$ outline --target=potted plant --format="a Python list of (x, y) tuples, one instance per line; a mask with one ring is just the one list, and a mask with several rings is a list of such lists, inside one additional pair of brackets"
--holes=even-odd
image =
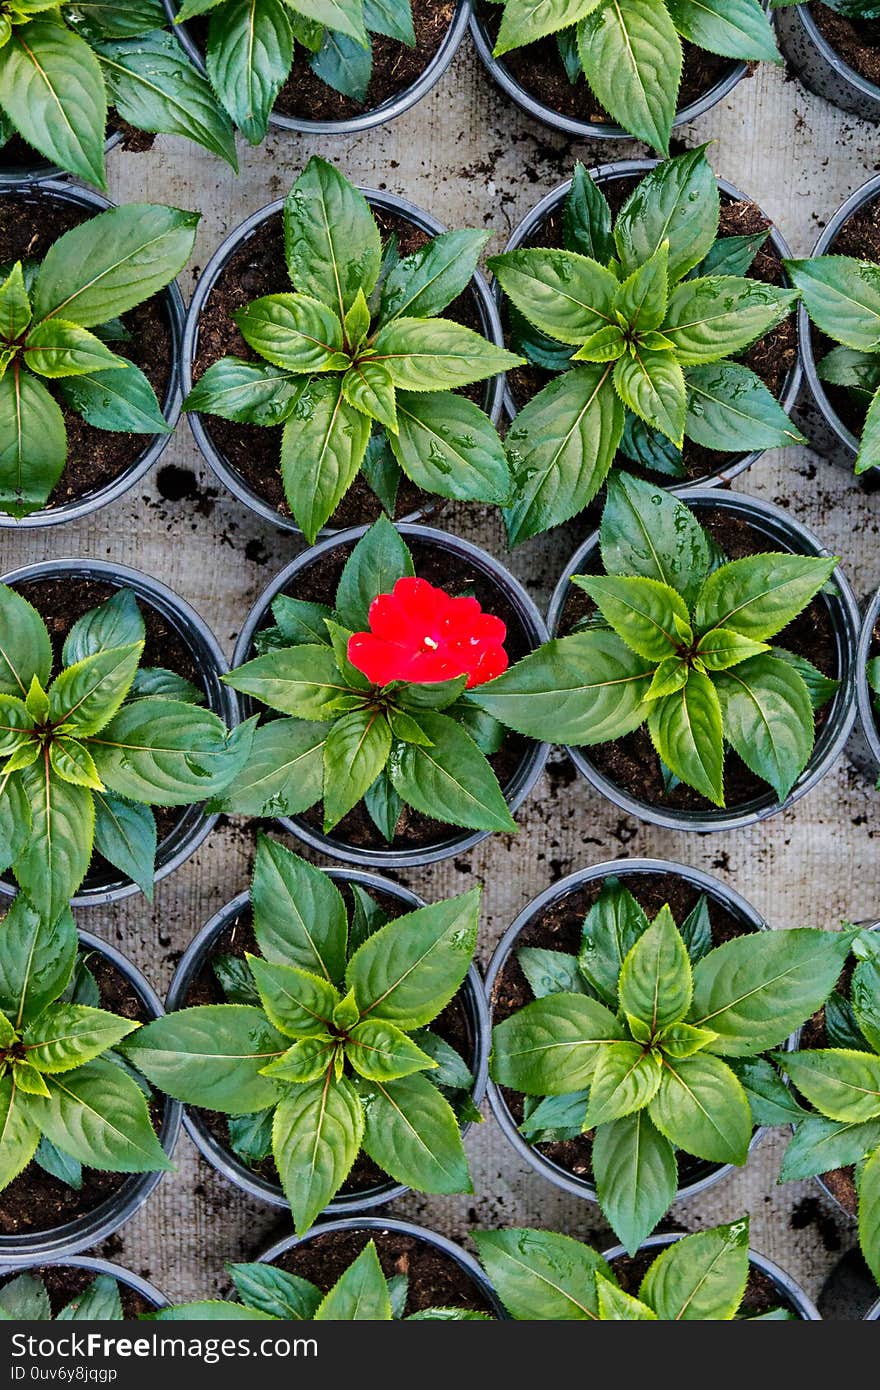
[(515, 544), (575, 516), (596, 496), (615, 460), (637, 465), (673, 486), (711, 479), (727, 481), (764, 450), (804, 441), (785, 412), (796, 398), (798, 382), (794, 301), (781, 260), (789, 251), (758, 206), (714, 175), (702, 147), (665, 161), (629, 161), (590, 172), (577, 164), (573, 179), (546, 197), (517, 228), (502, 255), (490, 259), (507, 319), (507, 343), (529, 360), (527, 369), (508, 372), (506, 402), (513, 419), (505, 441), (515, 480), (514, 502), (504, 511), (510, 544)]
[[(794, 1127), (783, 1158), (780, 1182), (818, 1176), (825, 1191), (850, 1218), (858, 1220), (859, 1246), (874, 1277), (880, 1283), (880, 1023), (880, 937), (875, 930), (856, 937), (838, 985), (819, 1012), (806, 1023), (798, 1039), (797, 1049), (776, 1058), (782, 1071), (786, 1073), (796, 1094), (791, 1097), (788, 1120)], [(808, 1109), (798, 1102), (798, 1095), (807, 1103)]]
[(880, 120), (880, 57), (876, 33), (876, 22), (880, 12), (874, 0), (814, 0), (810, 3), (792, 4), (787, 0), (773, 0), (779, 43), (787, 62), (807, 88), (845, 110), (872, 121)]
[[(169, 994), (167, 1015), (125, 1042), (126, 1055), (154, 1084), (190, 1107), (187, 1123), (198, 1145), (234, 1182), (277, 1206), (289, 1205), (296, 1231), (305, 1231), (323, 1210), (358, 1209), (388, 1200), (409, 1185), (430, 1193), (471, 1191), (459, 1124), (478, 1117), (484, 1038), (471, 962), (476, 936), (480, 892), (428, 906), (388, 882), (347, 874), (326, 874), (275, 842), (260, 838), (250, 898), (243, 894), (209, 923), (184, 956)], [(352, 882), (347, 900), (336, 885)]]
[(764, 1054), (778, 1046), (829, 996), (853, 936), (808, 929), (770, 932), (749, 906), (708, 876), (660, 861), (618, 861), (569, 877), (529, 905), (501, 940), (488, 970), (486, 985), (493, 1016), (490, 1101), (507, 1137), (530, 1164), (564, 1190), (599, 1203), (605, 1218), (633, 1254), (677, 1198), (694, 1195), (733, 1165), (742, 1165), (783, 1084)]
[(135, 1273), (106, 1260), (87, 1257), (69, 1257), (62, 1262), (28, 1265), (0, 1284), (0, 1320), (34, 1322), (53, 1320), (76, 1321), (99, 1321), (132, 1319), (165, 1306), (167, 1300), (152, 1284)]
[[(503, 1315), (493, 1292), (473, 1258), (444, 1237), (408, 1223), (365, 1219), (322, 1223), (304, 1237), (285, 1239), (255, 1263), (228, 1265), (237, 1300), (212, 1299), (164, 1308), (152, 1316), (157, 1320), (290, 1320), (294, 1321), (393, 1320), (484, 1320)], [(310, 1278), (297, 1271), (307, 1267)]]
[(353, 187), (334, 166), (313, 157), (283, 202), (274, 203), (247, 221), (223, 244), (202, 275), (189, 311), (184, 346), (185, 405), (201, 450), (222, 481), (254, 511), (286, 529), (301, 530), (311, 543), (328, 522), (335, 527), (421, 508), (429, 495), (502, 504), (511, 499), (511, 473), (492, 421), (500, 409), (502, 385), (496, 374), (519, 359), (502, 348), (494, 306), (475, 265), (488, 233), (468, 230), (448, 232), (403, 200)]
[(860, 725), (867, 752), (866, 770), (880, 780), (880, 629), (880, 590), (871, 597), (866, 607), (860, 632), (856, 661), (856, 691)]
[(474, 1233), (483, 1266), (512, 1317), (527, 1320), (758, 1320), (819, 1319), (818, 1311), (797, 1284), (775, 1264), (749, 1249), (749, 1222), (748, 1217), (689, 1235), (661, 1235), (648, 1238), (633, 1255), (620, 1246), (601, 1256), (592, 1247), (570, 1237), (547, 1230), (503, 1230)]
[(117, 498), (144, 475), (162, 453), (180, 413), (180, 349), (184, 317), (184, 305), (174, 278), (190, 259), (199, 216), (160, 205), (113, 206), (95, 194), (55, 182), (34, 187), (13, 185), (0, 189), (0, 232), (4, 260), (0, 270), (0, 297), (4, 323), (0, 343), (0, 526), (45, 526), (81, 517)]
[[(0, 161), (14, 177), (50, 177), (59, 169), (105, 189), (105, 141), (109, 104), (111, 129), (117, 120), (145, 132), (183, 135), (222, 157), (237, 171), (233, 127), (202, 75), (182, 64), (175, 39), (165, 31), (166, 19), (161, 0), (144, 0), (136, 6), (74, 6), (39, 2), (6, 7), (0, 25)], [(106, 144), (118, 143), (118, 129)], [(39, 154), (48, 162), (48, 167), (37, 164)]]
[[(847, 581), (817, 540), (783, 511), (738, 494), (694, 489), (677, 498), (624, 473), (611, 478), (600, 530), (579, 549), (559, 583), (549, 613), (552, 641), (469, 695), (468, 700), (510, 727), (535, 738), (545, 734), (567, 744), (577, 767), (596, 787), (629, 813), (658, 824), (700, 831), (746, 825), (773, 815), (814, 786), (836, 761), (854, 721), (853, 666), (859, 616)], [(578, 588), (588, 601), (572, 598)]]
[[(190, 607), (156, 580), (108, 562), (70, 560), (30, 566), (4, 576), (0, 591), (0, 622), (5, 654), (0, 672), (0, 696), (9, 724), (3, 736), (4, 777), (0, 794), (0, 860), (50, 920), (74, 897), (77, 904), (113, 901), (139, 890), (151, 898), (153, 881), (179, 866), (201, 843), (214, 823), (199, 804), (238, 770), (248, 756), (253, 727), (226, 728), (237, 721), (236, 704), (220, 680), (226, 664), (210, 631)], [(0, 893), (15, 892), (9, 880), (0, 880)]]
[(478, 4), (471, 28), (479, 54), (497, 83), (530, 115), (568, 134), (596, 140), (634, 136), (667, 154), (672, 129), (705, 113), (728, 94), (755, 61), (782, 62), (761, 0), (743, 0), (735, 6), (704, 6), (660, 0), (626, 0), (614, 5), (566, 0), (552, 10), (509, 0), (502, 5)]
[(469, 697), (512, 658), (540, 643), (543, 624), (525, 591), (488, 554), (444, 533), (420, 527), (395, 528), (382, 517), (370, 529), (347, 532), (300, 556), (276, 579), (257, 604), (240, 634), (229, 684), (245, 696), (267, 704), (273, 714), (258, 727), (250, 761), (212, 806), (226, 813), (279, 817), (284, 826), (309, 844), (340, 859), (382, 867), (429, 863), (467, 850), (493, 831), (515, 830), (512, 813), (532, 789), (544, 765), (546, 747), (510, 735), (476, 710)]
[(364, 4), (360, 0), (325, 8), (309, 4), (264, 0), (245, 11), (231, 0), (165, 0), (165, 7), (184, 50), (198, 72), (206, 72), (225, 110), (252, 145), (260, 144), (269, 129), (349, 135), (390, 121), (420, 101), (437, 83), (451, 63), (467, 29), (469, 5), (461, 0), (399, 0), (379, 6)]
[(841, 207), (822, 232), (810, 259), (786, 262), (788, 271), (803, 296), (799, 313), (800, 349), (808, 385), (834, 441), (855, 457), (856, 475), (880, 466), (880, 357), (876, 346), (880, 330), (880, 245), (876, 225), (876, 201), (880, 193), (880, 175), (859, 188)]
[(161, 1013), (161, 1004), (144, 977), (118, 951), (86, 933), (78, 933), (68, 908), (51, 924), (20, 894), (0, 925), (3, 967), (0, 976), (0, 1029), (3, 1033), (3, 1074), (0, 1080), (3, 1139), (0, 1174), (3, 1197), (0, 1219), (0, 1264), (19, 1264), (64, 1257), (105, 1240), (137, 1211), (169, 1168), (180, 1124), (180, 1106), (156, 1099), (120, 1052), (120, 1041)]

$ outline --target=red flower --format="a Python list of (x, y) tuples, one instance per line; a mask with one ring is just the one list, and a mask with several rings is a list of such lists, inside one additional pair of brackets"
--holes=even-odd
[(371, 682), (383, 686), (397, 680), (412, 683), (436, 683), (467, 675), (468, 689), (495, 678), (507, 668), (508, 658), (503, 646), (507, 630), (503, 620), (483, 612), (476, 598), (451, 596), (421, 578), (405, 577), (397, 580), (391, 593), (380, 595), (372, 602), (369, 612), (370, 631), (355, 633), (349, 640), (348, 658)]

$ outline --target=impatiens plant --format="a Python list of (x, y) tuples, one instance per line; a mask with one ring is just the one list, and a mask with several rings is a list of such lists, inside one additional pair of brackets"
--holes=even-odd
[(809, 317), (818, 329), (840, 346), (831, 349), (818, 364), (818, 377), (830, 385), (847, 389), (855, 403), (865, 412), (855, 467), (857, 475), (880, 465), (880, 266), (872, 262), (836, 254), (785, 262), (790, 278), (800, 291)]
[(55, 3), (51, 0), (5, 0), (0, 7), (0, 164), (5, 143), (16, 133), (49, 161), (101, 188), (106, 188), (104, 149), (109, 102), (120, 119), (145, 132), (184, 135), (237, 167), (233, 127), (227, 115), (218, 105), (207, 80), (187, 64), (173, 35), (163, 31), (168, 22), (161, 0), (136, 0), (123, 6), (103, 3)]
[[(603, 484), (619, 449), (646, 469), (683, 477), (682, 448), (685, 437), (702, 447), (728, 452), (746, 452), (804, 442), (762, 379), (735, 358), (788, 315), (798, 293), (746, 276), (766, 235), (719, 238), (719, 189), (702, 147), (659, 164), (639, 182), (614, 222), (606, 198), (586, 170), (578, 164), (563, 211), (564, 249), (522, 248), (489, 259), (490, 267), (513, 306), (514, 345), (537, 366), (559, 373), (518, 412), (505, 441), (515, 482), (515, 499), (505, 514), (511, 545), (556, 525), (582, 510)], [(656, 0), (645, 8), (664, 10)]]
[(159, 205), (113, 207), (67, 232), (56, 240), (41, 263), (31, 260), (0, 266), (0, 511), (21, 518), (45, 505), (62, 474), (67, 458), (67, 434), (62, 408), (73, 410), (95, 429), (151, 435), (171, 433), (154, 392), (142, 370), (112, 349), (131, 337), (121, 317), (167, 286), (189, 261), (200, 216)]
[[(31, 1322), (53, 1320), (49, 1295), (44, 1283), (38, 1275), (23, 1273), (9, 1280), (0, 1290), (0, 1321)], [(117, 1280), (105, 1274), (99, 1274), (82, 1292), (71, 1299), (53, 1318), (59, 1321), (95, 1321), (124, 1320), (124, 1314)]]
[(49, 633), (37, 610), (16, 590), (0, 585), (0, 869), (11, 868), (20, 886), (49, 923), (55, 920), (84, 879), (94, 850), (136, 882), (151, 897), (157, 834), (151, 806), (188, 806), (218, 792), (246, 762), (254, 729), (249, 723), (230, 733), (217, 715), (199, 706), (202, 697), (190, 683), (162, 669), (140, 667), (146, 628), (133, 592), (124, 589), (79, 619), (70, 629), (62, 649), (63, 668), (52, 681), (53, 655)]
[(99, 992), (85, 960), (78, 958), (78, 936), (69, 908), (52, 922), (41, 915), (19, 894), (0, 926), (0, 1192), (33, 1160), (53, 1175), (77, 1190), (82, 1184), (81, 1167), (128, 1174), (171, 1169), (171, 1165), (153, 1129), (143, 1085), (117, 1050), (119, 1042), (139, 1027), (136, 1022), (101, 1009)]
[(632, 1255), (674, 1201), (678, 1184), (677, 1150), (712, 1163), (745, 1164), (754, 1125), (761, 1124), (777, 1093), (787, 1091), (763, 1053), (778, 1046), (822, 1004), (832, 990), (854, 935), (809, 929), (753, 932), (713, 948), (710, 917), (702, 899), (679, 930), (667, 905), (651, 922), (630, 891), (610, 877), (585, 920), (579, 955), (543, 950), (538, 962), (524, 950), (520, 959), (527, 978), (542, 994), (494, 1027), (490, 1072), (495, 1083), (528, 1097), (521, 1128), (530, 1143), (571, 1139), (590, 1132), (592, 1176), (601, 1211)]
[(385, 1278), (375, 1246), (372, 1238), (326, 1294), (310, 1281), (266, 1263), (232, 1264), (228, 1268), (241, 1302), (215, 1299), (172, 1306), (149, 1316), (151, 1320), (183, 1321), (272, 1320), (317, 1321), (374, 1320), (486, 1320), (487, 1314), (455, 1307), (431, 1307), (407, 1316), (405, 1312), (410, 1282), (406, 1273)]
[(873, 657), (868, 660), (865, 668), (868, 685), (872, 693), (872, 702), (876, 714), (880, 715), (880, 657)]
[[(641, 1280), (638, 1298), (621, 1288), (612, 1266), (591, 1247), (566, 1235), (544, 1230), (518, 1229), (473, 1232), (485, 1271), (511, 1316), (519, 1320), (733, 1320), (738, 1316), (749, 1277), (749, 1219), (744, 1219), (680, 1238), (661, 1251), (652, 1261)], [(767, 1319), (786, 1319), (793, 1316), (785, 1310), (775, 1309), (756, 1316)]]
[(504, 11), (494, 51), (495, 57), (555, 33), (558, 37), (560, 60), (573, 84), (582, 73), (596, 98), (616, 122), (633, 135), (666, 154), (676, 112), (683, 65), (682, 39), (708, 52), (739, 60), (782, 62), (771, 26), (760, 0), (559, 0), (555, 5), (536, 5), (526, 0), (503, 0)]
[(281, 89), (290, 77), (296, 43), (306, 50), (311, 71), (328, 86), (359, 103), (365, 99), (372, 74), (372, 34), (386, 36), (413, 48), (416, 42), (410, 0), (318, 0), (183, 0), (177, 15), (178, 23), (206, 13), (209, 17), (206, 51), (207, 73), (223, 107), (248, 140), (256, 146), (265, 138), (270, 112)]
[(825, 1004), (824, 1019), (827, 1046), (778, 1055), (779, 1068), (788, 1075), (796, 1090), (813, 1108), (806, 1112), (792, 1096), (787, 1120), (794, 1123), (794, 1133), (785, 1151), (780, 1181), (804, 1179), (854, 1164), (858, 1203), (859, 1240), (864, 1256), (876, 1279), (880, 1282), (880, 945), (876, 933), (865, 933), (853, 942), (853, 953), (860, 958), (853, 973), (849, 998), (835, 990)]
[(505, 625), (468, 596), (454, 597), (416, 577), (409, 548), (384, 516), (365, 534), (349, 556), (338, 585), (335, 609), (281, 595), (271, 605), (276, 624), (257, 635), (261, 654), (225, 678), (238, 691), (261, 700), (287, 717), (268, 721), (257, 730), (250, 760), (213, 805), (227, 812), (258, 816), (298, 814), (323, 800), (325, 830), (329, 831), (362, 800), (377, 829), (391, 842), (404, 804), (437, 820), (473, 829), (510, 831), (516, 828), (487, 755), (501, 747), (504, 729), (473, 706), (464, 694), (506, 668)]
[(265, 837), (259, 843), (252, 887), (253, 928), (261, 954), (236, 961), (233, 976), (225, 959), (217, 967), (239, 1002), (188, 1007), (150, 1023), (125, 1045), (128, 1057), (161, 1089), (185, 1103), (228, 1114), (239, 1152), (253, 1162), (272, 1156), (298, 1232), (306, 1231), (343, 1185), (361, 1149), (396, 1181), (423, 1192), (448, 1193), (472, 1190), (457, 1115), (444, 1091), (465, 1105), (462, 1114), (473, 1119), (469, 1090), (473, 1083), (467, 1064), (450, 1045), (427, 1027), (459, 991), (471, 963), (478, 925), (479, 891), (419, 909), (389, 921), (378, 903), (366, 894), (355, 894), (358, 910), (349, 921), (345, 900), (325, 873)]
[(282, 427), (280, 458), (282, 481), (291, 512), (310, 543), (332, 515), (361, 469), (385, 508), (393, 512), (401, 471), (422, 490), (450, 498), (503, 504), (511, 500), (511, 477), (501, 443), (486, 413), (455, 389), (493, 376), (522, 360), (441, 313), (469, 284), (488, 233), (470, 230), (443, 233), (413, 254), (400, 259), (394, 234), (383, 245), (380, 231), (366, 198), (329, 163), (313, 157), (287, 197), (284, 213), (286, 262), (295, 292), (263, 296), (234, 315), (239, 331), (261, 361), (223, 358), (203, 373), (184, 407), (255, 425)]
[(599, 533), (606, 574), (573, 576), (573, 583), (588, 595), (599, 611), (571, 635), (551, 640), (468, 697), (471, 702), (520, 733), (569, 745), (596, 745), (622, 738), (644, 723), (666, 773), (698, 791), (714, 805), (725, 806), (724, 769), (727, 745), (784, 801), (810, 759), (814, 743), (814, 712), (830, 699), (838, 685), (804, 658), (769, 642), (803, 610), (826, 583), (838, 559), (764, 551), (728, 563), (685, 503), (622, 473), (611, 478)]

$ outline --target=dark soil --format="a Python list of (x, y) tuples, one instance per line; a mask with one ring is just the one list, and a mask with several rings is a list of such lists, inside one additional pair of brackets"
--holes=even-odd
[[(250, 907), (237, 916), (217, 939), (186, 997), (184, 1007), (221, 1004), (226, 1000), (211, 963), (220, 955), (231, 955), (242, 958), (247, 954), (261, 955), (253, 929)], [(468, 1017), (459, 993), (430, 1026), (467, 1060), (472, 1061), (475, 1041), (472, 1035)], [(342, 1195), (369, 1190), (395, 1181), (362, 1151), (340, 1191)], [(244, 1162), (229, 1148), (228, 1117), (222, 1113), (189, 1106), (191, 1113), (196, 1113), (235, 1163)], [(392, 920), (405, 914), (410, 908), (396, 897), (371, 892)], [(270, 1157), (249, 1166), (254, 1173), (265, 1181), (280, 1186), (274, 1159)], [(347, 885), (340, 882), (339, 887), (351, 913), (352, 901)]]
[[(416, 574), (452, 594), (473, 593), (484, 610), (501, 618), (507, 626), (505, 646), (511, 666), (532, 648), (516, 611), (493, 581), (446, 550), (419, 542), (411, 545)], [(339, 579), (352, 547), (336, 547), (298, 575), (288, 592), (298, 599), (333, 605)], [(443, 842), (451, 836), (467, 834), (466, 830), (434, 820), (405, 805), (393, 844), (396, 849), (421, 847)], [(333, 830), (333, 837), (358, 848), (385, 849), (389, 846), (375, 826), (363, 804), (359, 803)], [(532, 746), (531, 740), (509, 731), (500, 750), (488, 759), (503, 789), (509, 786)], [(323, 804), (318, 803), (299, 818), (314, 831), (323, 834)], [(271, 625), (271, 614), (267, 613), (265, 626)]]
[[(739, 1318), (753, 1318), (782, 1307), (793, 1313), (799, 1312), (794, 1304), (764, 1271), (750, 1262), (747, 1285), (738, 1313)], [(641, 1282), (652, 1263), (662, 1253), (662, 1249), (649, 1249), (638, 1253), (635, 1257), (621, 1256), (613, 1261), (614, 1273), (622, 1289), (637, 1298)]]
[[(781, 396), (787, 378), (797, 359), (797, 315), (792, 314), (741, 354), (738, 360), (753, 370), (777, 398)], [(745, 200), (733, 201), (722, 192), (718, 236), (754, 235), (773, 226), (757, 204)], [(682, 455), (687, 481), (693, 484), (731, 468), (741, 456), (705, 448), (686, 438)], [(532, 365), (509, 372), (507, 379), (519, 409), (553, 379), (553, 374)], [(781, 260), (768, 240), (759, 252), (748, 276), (777, 286), (786, 282)], [(526, 245), (555, 248), (563, 246), (561, 205), (529, 239)], [(616, 216), (641, 179), (623, 177), (602, 181), (602, 190)], [(615, 463), (632, 473), (656, 481), (659, 475), (641, 469), (619, 452)]]
[[(95, 429), (65, 405), (59, 394), (55, 395), (64, 414), (68, 443), (68, 459), (64, 470), (47, 507), (92, 497), (135, 464), (151, 444), (153, 436)], [(0, 200), (0, 245), (4, 262), (30, 257), (42, 260), (53, 243), (63, 234), (93, 217), (91, 211), (36, 190), (5, 195)], [(112, 344), (112, 350), (134, 362), (147, 376), (161, 404), (165, 399), (171, 378), (175, 346), (163, 298), (158, 294), (122, 317), (132, 337), (128, 342)], [(43, 382), (54, 395), (53, 382)]]
[(867, 20), (849, 19), (820, 3), (811, 3), (808, 8), (824, 38), (849, 67), (874, 84), (880, 87), (880, 20)]
[[(83, 1168), (83, 1185), (79, 1193), (45, 1171), (33, 1160), (0, 1194), (0, 1234), (6, 1237), (49, 1231), (82, 1217), (113, 1197), (125, 1184), (132, 1181), (132, 1175)], [(142, 1024), (149, 1022), (151, 1015), (129, 981), (105, 957), (91, 952), (87, 962), (98, 985), (103, 1009)], [(154, 1126), (159, 1131), (163, 1109), (160, 1103), (151, 1107)]]
[[(661, 765), (645, 725), (626, 737), (589, 749), (589, 761), (613, 783), (643, 803), (658, 807), (695, 812), (719, 812), (706, 797), (682, 783), (669, 793), (664, 789)], [(839, 677), (838, 649), (830, 610), (820, 594), (775, 639), (777, 644), (809, 659), (825, 676)], [(779, 547), (747, 522), (721, 507), (699, 507), (698, 519), (731, 560)], [(725, 748), (724, 779), (726, 810), (733, 811), (770, 791), (768, 784), (751, 772), (730, 747)], [(586, 594), (573, 585), (560, 622), (560, 634), (568, 633), (576, 621), (594, 608)], [(829, 715), (833, 700), (814, 714), (817, 738)], [(599, 554), (588, 568), (593, 572), (602, 572)]]
[(290, 1249), (273, 1262), (278, 1268), (314, 1283), (326, 1293), (354, 1261), (371, 1239), (375, 1242), (380, 1263), (386, 1276), (407, 1275), (409, 1282), (405, 1316), (433, 1307), (454, 1307), (487, 1313), (494, 1312), (465, 1270), (443, 1252), (412, 1236), (399, 1232), (366, 1229), (338, 1231), (316, 1236)]
[[(880, 198), (875, 198), (852, 216), (844, 223), (826, 254), (844, 255), (880, 265)], [(865, 420), (866, 404), (846, 388), (823, 382), (822, 386), (838, 417), (856, 436), (860, 436)], [(810, 327), (811, 341), (815, 360), (818, 364), (837, 345), (811, 323)], [(819, 5), (818, 8), (842, 23), (852, 27), (850, 23)], [(877, 48), (877, 64), (880, 71), (880, 47)], [(880, 20), (872, 24), (880, 32)]]
[[(291, 292), (292, 287), (285, 260), (282, 217), (278, 214), (266, 220), (236, 249), (217, 278), (200, 316), (197, 352), (193, 367), (193, 379), (197, 382), (210, 365), (226, 356), (260, 360), (237, 329), (232, 315), (258, 297), (270, 294)], [(239, 424), (206, 414), (200, 418), (214, 446), (248, 489), (286, 518), (292, 516), (283, 489), (280, 468), (281, 428)], [(380, 503), (360, 473), (327, 524), (339, 529), (374, 521), (383, 510)], [(401, 258), (419, 250), (432, 238), (409, 221), (376, 208), (374, 214), (384, 241), (392, 232), (397, 235)], [(449, 305), (442, 315), (481, 333), (482, 325), (476, 293), (469, 288)], [(398, 491), (395, 520), (421, 509), (437, 507), (439, 500), (425, 493), (403, 476)], [(486, 383), (478, 382), (461, 392), (481, 406), (486, 400)]]
[[(858, 1207), (858, 1195), (853, 1165), (842, 1168), (830, 1170), (822, 1175), (822, 1180), (842, 1207), (852, 1218), (856, 1218)], [(798, 1044), (799, 1050), (821, 1049), (829, 1046), (825, 1022), (825, 1012), (823, 1007), (805, 1023)], [(856, 958), (850, 955), (836, 985), (836, 992), (849, 1000), (853, 973), (857, 963)]]
[[(561, 60), (555, 34), (504, 54), (499, 62), (529, 95), (553, 111), (568, 118), (600, 125), (616, 126), (616, 122), (597, 100), (582, 74), (574, 84), (570, 83)], [(719, 84), (737, 64), (734, 60), (714, 55), (683, 40), (684, 62), (677, 109), (683, 110)], [(501, 20), (501, 5), (481, 3), (477, 5), (478, 15), (494, 46)]]
[[(0, 170), (21, 170), (24, 174), (27, 170), (51, 164), (51, 161), (34, 149), (20, 136), (16, 134), (3, 145), (0, 145)], [(155, 140), (155, 135), (139, 130), (120, 119), (115, 112), (111, 112), (107, 130), (108, 137), (115, 131), (120, 131), (123, 137), (121, 144), (124, 151), (134, 153), (151, 150)]]
[[(491, 994), (492, 1023), (496, 1025), (530, 1003), (534, 996), (517, 958), (518, 949), (530, 946), (577, 954), (581, 945), (584, 919), (600, 895), (602, 880), (576, 888), (549, 906), (524, 927), (517, 938), (515, 951), (511, 952), (495, 981)], [(667, 902), (677, 923), (683, 922), (702, 894), (699, 888), (674, 874), (627, 874), (623, 871), (619, 877), (650, 917), (654, 917)], [(592, 1133), (574, 1139), (536, 1145), (537, 1149), (556, 1165), (584, 1181), (592, 1183)], [(752, 931), (752, 926), (709, 895), (707, 902), (714, 946)], [(680, 1185), (684, 1185), (714, 1166), (679, 1151), (678, 1157)], [(523, 1100), (519, 1093), (505, 1088), (504, 1099), (517, 1124), (523, 1119)]]
[[(83, 1294), (96, 1278), (94, 1271), (73, 1266), (49, 1264), (40, 1268), (26, 1271), (41, 1281), (48, 1293), (53, 1318), (74, 1299)], [(117, 1283), (121, 1299), (124, 1317), (130, 1321), (154, 1310), (155, 1305), (118, 1279)], [(4, 1285), (17, 1276), (13, 1273), (4, 1280)]]

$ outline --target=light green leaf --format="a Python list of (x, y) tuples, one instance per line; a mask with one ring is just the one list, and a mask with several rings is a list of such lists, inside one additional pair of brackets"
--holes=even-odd
[(650, 925), (640, 936), (626, 956), (620, 973), (619, 988), (620, 1007), (647, 1025), (653, 1038), (659, 1030), (683, 1019), (691, 1003), (692, 991), (692, 976), (688, 954), (668, 906), (664, 906)]
[(668, 153), (669, 138), (675, 113), (682, 66), (681, 45), (667, 9), (648, 0), (609, 0), (608, 4), (596, 8), (578, 25), (578, 48), (588, 83), (599, 102), (625, 130), (663, 153)]
[(716, 675), (715, 686), (721, 706), (724, 735), (749, 768), (771, 785), (780, 801), (784, 801), (809, 761), (814, 746), (814, 716), (809, 692), (803, 679), (794, 668), (770, 655), (759, 655)]
[(356, 476), (363, 460), (370, 434), (370, 421), (344, 397), (342, 376), (311, 379), (298, 401), (296, 411), (287, 418), (282, 434), (281, 469), (285, 495), (296, 520), (310, 545), (314, 542), (320, 529), (330, 518)]
[[(359, 289), (368, 296), (377, 281), (381, 260), (380, 234), (366, 199), (334, 166), (313, 156), (289, 193), (284, 211), (285, 253), (293, 283), (319, 298), (342, 319), (356, 299)], [(310, 13), (305, 4), (297, 5), (303, 14)], [(331, 27), (344, 31), (345, 25), (334, 22)]]
[(319, 301), (304, 294), (283, 293), (265, 296), (252, 301), (235, 314), (235, 321), (246, 342), (263, 358), (288, 372), (302, 375), (344, 368), (348, 360), (343, 350), (343, 326), (335, 313)]
[(418, 1191), (443, 1194), (473, 1191), (457, 1119), (449, 1103), (423, 1074), (414, 1073), (396, 1080), (371, 1082), (358, 1077), (355, 1084), (365, 1110), (366, 1120), (363, 1142), (364, 1151), (386, 1172), (396, 1180)]
[(264, 958), (273, 964), (295, 966), (329, 982), (341, 982), (345, 969), (348, 926), (345, 905), (339, 890), (326, 873), (306, 861), (278, 842), (261, 835), (258, 841), (251, 893), (256, 938)]
[(328, 1076), (324, 1080), (295, 1088), (278, 1104), (273, 1124), (273, 1153), (284, 1193), (290, 1203), (295, 1232), (300, 1234), (309, 1228), (338, 1191), (348, 1174), (360, 1149), (364, 1134), (364, 1110), (356, 1092), (345, 1078), (335, 1081)]
[(675, 775), (706, 797), (715, 805), (724, 806), (723, 777), (724, 756), (721, 707), (713, 682), (699, 671), (692, 669), (687, 682), (679, 691), (653, 701), (648, 715), (648, 729), (657, 754)]
[(396, 742), (388, 761), (388, 771), (391, 782), (403, 801), (436, 820), (480, 830), (511, 831), (516, 827), (494, 772), (467, 732), (457, 721), (442, 713), (426, 710), (420, 714), (418, 723), (431, 745)]
[(602, 1211), (629, 1254), (633, 1255), (674, 1201), (678, 1184), (676, 1156), (672, 1145), (653, 1125), (646, 1111), (637, 1112), (598, 1127), (594, 1135), (592, 1162), (597, 1194)]
[(279, 1093), (277, 1085), (259, 1072), (288, 1048), (287, 1040), (270, 1024), (262, 1010), (252, 1006), (227, 1004), (186, 1008), (160, 1018), (137, 1031), (123, 1046), (124, 1054), (160, 1089), (185, 1103), (233, 1114), (246, 1114), (274, 1105)]
[(50, 1093), (49, 1098), (31, 1097), (30, 1103), (41, 1130), (57, 1147), (91, 1168), (117, 1172), (169, 1171), (173, 1168), (155, 1134), (143, 1091), (119, 1066), (100, 1057), (63, 1075), (46, 1077)]
[(589, 1320), (598, 1318), (598, 1304), (595, 1285), (597, 1272), (613, 1279), (610, 1267), (591, 1247), (566, 1235), (546, 1230), (507, 1229), (473, 1232), (481, 1262), (492, 1284), (510, 1315), (517, 1320)]
[(649, 1107), (650, 1117), (659, 1130), (673, 1143), (686, 1152), (713, 1162), (745, 1164), (752, 1133), (752, 1119), (747, 1097), (737, 1077), (720, 1059), (702, 1052), (687, 1058), (674, 1060), (665, 1057), (660, 1086)]
[(583, 1089), (591, 1080), (600, 1052), (608, 1043), (621, 1040), (625, 1037), (619, 1022), (603, 1004), (584, 995), (562, 993), (549, 996), (527, 1005), (493, 1028), (493, 1047), (490, 1068), (493, 1080), (528, 1095), (560, 1095)]
[(749, 1221), (745, 1219), (687, 1236), (671, 1244), (658, 1255), (649, 1268), (639, 1289), (640, 1297), (654, 1309), (658, 1317), (665, 1320), (732, 1320), (739, 1309), (749, 1276)]
[(580, 345), (599, 330), (615, 323), (612, 306), (619, 287), (614, 274), (594, 260), (570, 251), (542, 248), (516, 250), (490, 259), (489, 266), (504, 291), (528, 321), (555, 340), (568, 344)]

